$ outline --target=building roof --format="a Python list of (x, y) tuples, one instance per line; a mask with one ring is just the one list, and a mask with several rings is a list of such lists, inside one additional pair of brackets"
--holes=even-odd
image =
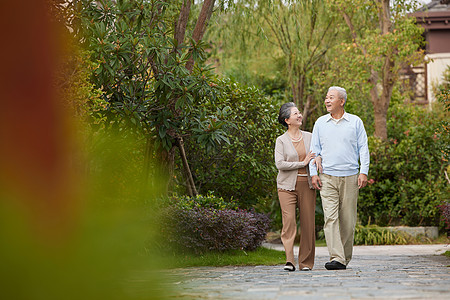
[(418, 24), (422, 25), (425, 29), (430, 30), (450, 30), (450, 0), (433, 0), (417, 11), (410, 15), (416, 18)]
[(427, 11), (429, 12), (446, 11), (450, 11), (450, 0), (434, 0), (430, 2), (423, 7), (418, 10), (418, 12), (423, 12)]

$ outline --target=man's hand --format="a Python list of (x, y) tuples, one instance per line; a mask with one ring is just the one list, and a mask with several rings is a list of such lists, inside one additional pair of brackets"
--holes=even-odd
[[(366, 174), (361, 174), (363, 173), (359, 174), (358, 179), (358, 185), (359, 189), (360, 189), (366, 186), (368, 181), (367, 176)], [(314, 186), (314, 182), (313, 180), (313, 184)]]
[[(312, 184), (315, 189), (320, 190), (322, 185), (322, 183), (318, 175), (314, 175), (313, 177), (312, 175)], [(367, 179), (367, 177), (365, 178)], [(367, 182), (367, 180), (365, 181)]]

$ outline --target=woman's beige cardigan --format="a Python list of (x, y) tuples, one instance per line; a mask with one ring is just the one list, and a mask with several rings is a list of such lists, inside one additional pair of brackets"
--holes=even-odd
[[(305, 166), (304, 163), (299, 161), (298, 153), (297, 152), (290, 137), (287, 132), (277, 138), (275, 148), (275, 164), (279, 171), (277, 178), (277, 188), (291, 191), (295, 189), (297, 179), (298, 169)], [(306, 153), (309, 153), (311, 138), (312, 134), (305, 131), (301, 131), (305, 147)], [(308, 177), (308, 181), (310, 189), (313, 189), (309, 168), (307, 163), (306, 168)]]

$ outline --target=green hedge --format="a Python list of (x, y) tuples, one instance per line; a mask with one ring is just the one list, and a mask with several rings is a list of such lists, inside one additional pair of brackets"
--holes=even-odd
[(277, 122), (279, 106), (277, 100), (265, 96), (256, 88), (244, 86), (225, 79), (221, 82), (222, 90), (222, 96), (214, 102), (207, 102), (204, 107), (212, 116), (219, 108), (227, 106), (231, 109), (226, 120), (234, 125), (228, 132), (229, 144), (223, 143), (220, 148), (214, 151), (209, 151), (192, 140), (186, 141), (187, 155), (200, 193), (205, 195), (209, 190), (226, 199), (233, 199), (237, 201), (240, 207), (249, 208), (261, 201), (275, 199), (277, 170), (274, 163), (274, 149), (276, 137), (284, 130)]
[(161, 234), (165, 241), (166, 246), (178, 253), (195, 253), (199, 254), (211, 251), (223, 251), (240, 249), (245, 250), (254, 250), (259, 247), (264, 240), (267, 232), (270, 226), (270, 219), (266, 214), (258, 213), (252, 210), (244, 210), (235, 207), (234, 203), (227, 203), (221, 198), (215, 197), (211, 194), (206, 196), (188, 197), (180, 197), (176, 196), (170, 199), (167, 206), (162, 208), (161, 213)]
[(361, 190), (358, 207), (358, 215), (362, 224), (374, 223), (381, 226), (388, 225), (407, 225), (411, 226), (428, 225), (439, 225), (439, 210), (438, 205), (442, 204), (447, 197), (449, 189), (444, 176), (445, 160), (439, 147), (439, 137), (435, 132), (445, 115), (439, 105), (431, 111), (421, 107), (403, 104), (397, 104), (389, 109), (388, 125), (389, 141), (383, 142), (373, 137), (369, 137), (369, 145), (371, 156), (371, 163), (368, 187)]

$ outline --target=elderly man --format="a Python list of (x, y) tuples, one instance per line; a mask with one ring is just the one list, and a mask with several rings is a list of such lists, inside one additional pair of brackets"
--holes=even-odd
[[(358, 116), (345, 112), (344, 108), (347, 98), (346, 90), (340, 87), (329, 87), (325, 100), (326, 109), (330, 113), (317, 119), (313, 129), (310, 150), (322, 158), (323, 173), (318, 175), (315, 167), (310, 162), (310, 171), (314, 188), (320, 190), (324, 215), (324, 231), (327, 245), (331, 260), (325, 264), (327, 270), (338, 270), (345, 269), (352, 257), (353, 241), (357, 215), (357, 201), (359, 189), (367, 185), (367, 179), (370, 159), (366, 132), (362, 121)], [(358, 161), (362, 164), (360, 169)]]

